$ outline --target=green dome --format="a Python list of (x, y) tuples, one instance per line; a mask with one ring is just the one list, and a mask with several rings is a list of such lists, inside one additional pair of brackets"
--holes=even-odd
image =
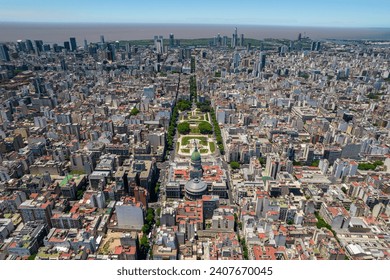
[(191, 161), (196, 162), (201, 161), (201, 155), (197, 149), (196, 147), (191, 156)]

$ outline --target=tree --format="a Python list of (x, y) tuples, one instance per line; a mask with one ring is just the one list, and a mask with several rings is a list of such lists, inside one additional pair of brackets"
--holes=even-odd
[(160, 190), (160, 183), (156, 183), (155, 190), (154, 188), (155, 194), (158, 194)]
[(319, 160), (314, 160), (311, 165), (311, 166), (316, 167), (320, 166), (319, 165)]
[(191, 59), (191, 73), (194, 73), (195, 71), (195, 57), (192, 56)]
[(191, 101), (197, 100), (197, 93), (196, 78), (195, 76), (191, 76), (190, 79), (190, 93)]
[(358, 167), (359, 170), (375, 170), (377, 166), (382, 166), (383, 164), (383, 162), (379, 160), (373, 163), (365, 162), (359, 164)]
[(148, 253), (150, 248), (149, 241), (146, 235), (147, 234), (144, 234), (141, 239), (140, 242), (140, 259), (146, 259)]
[(37, 255), (38, 254), (33, 254), (29, 256), (28, 259), (29, 260), (35, 260), (35, 259)]
[(148, 208), (147, 212), (147, 216), (149, 214), (154, 214), (154, 209), (152, 208)]
[(153, 222), (154, 218), (154, 215), (152, 213), (148, 213), (150, 214), (147, 214), (145, 221), (146, 219), (146, 221), (149, 225)]
[(143, 235), (140, 241), (140, 245), (143, 246), (149, 245), (149, 243), (148, 239), (146, 235)]
[(218, 122), (217, 122), (214, 110), (211, 107), (210, 109), (210, 114), (211, 118), (214, 128), (214, 132), (220, 152), (223, 156), (224, 152), (224, 149), (221, 132)]
[(211, 110), (211, 102), (207, 100), (203, 101), (205, 102), (198, 102), (196, 103), (197, 107), (202, 111), (200, 112), (210, 112)]
[(230, 162), (230, 167), (233, 169), (239, 169), (240, 168), (240, 164), (237, 162), (234, 161)]
[(142, 228), (142, 231), (145, 235), (149, 233), (150, 228), (149, 224), (144, 224)]
[(192, 109), (191, 108), (191, 102), (187, 100), (179, 100), (177, 106), (177, 107), (180, 111), (184, 111)]
[(78, 200), (82, 199), (83, 197), (84, 191), (82, 190), (78, 190), (76, 196)]
[(243, 258), (246, 260), (248, 260), (248, 248), (246, 244), (245, 239), (241, 239), (241, 243), (243, 250)]
[(187, 122), (183, 122), (178, 124), (177, 129), (180, 134), (187, 134), (191, 131), (190, 126), (191, 125)]
[(213, 129), (211, 124), (205, 121), (203, 121), (199, 123), (198, 127), (201, 134), (211, 134), (213, 133)]
[(130, 115), (134, 116), (138, 114), (140, 112), (138, 108), (135, 107), (131, 110)]
[(266, 158), (261, 157), (260, 156), (259, 161), (261, 165), (265, 165), (266, 163)]

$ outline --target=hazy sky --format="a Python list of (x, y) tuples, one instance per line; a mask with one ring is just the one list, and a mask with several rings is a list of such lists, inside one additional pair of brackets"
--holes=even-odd
[(306, 26), (353, 27), (390, 27), (390, 0), (384, 0), (240, 0), (233, 1), (227, 0), (135, 0), (64, 0), (60, 1), (52, 0), (0, 0), (0, 22), (91, 22), (124, 23), (177, 23), (232, 24)]

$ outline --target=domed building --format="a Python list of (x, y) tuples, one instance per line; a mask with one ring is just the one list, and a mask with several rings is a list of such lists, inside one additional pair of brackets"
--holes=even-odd
[(170, 177), (168, 182), (166, 185), (166, 197), (176, 199), (185, 197), (188, 200), (194, 201), (202, 198), (203, 195), (217, 195), (221, 198), (227, 198), (228, 193), (227, 192), (226, 175), (219, 165), (211, 164), (209, 162), (202, 166), (202, 159), (195, 141), (194, 144), (194, 149), (191, 155), (189, 162), (176, 162), (170, 171)]
[(191, 164), (190, 175), (190, 179), (201, 178), (203, 175), (203, 171), (201, 159), (201, 155), (197, 148), (197, 146), (195, 143), (195, 148), (191, 156)]
[(185, 186), (185, 195), (186, 199), (193, 200), (201, 199), (203, 195), (207, 194), (208, 189), (207, 184), (200, 179), (198, 178), (194, 178), (186, 183)]
[(208, 188), (207, 189), (207, 184), (201, 180), (203, 173), (201, 158), (201, 155), (197, 148), (196, 141), (195, 144), (195, 148), (191, 156), (191, 165), (189, 173), (190, 175), (190, 179), (185, 185), (185, 197), (190, 200), (194, 200), (199, 199), (205, 194), (207, 194)]

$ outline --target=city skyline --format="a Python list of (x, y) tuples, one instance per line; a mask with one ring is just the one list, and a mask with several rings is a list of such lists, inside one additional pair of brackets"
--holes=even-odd
[[(0, 44), (0, 260), (189, 260), (196, 267), (195, 260), (259, 260), (388, 260), (390, 255), (389, 236), (390, 202), (390, 110), (389, 42), (365, 41), (314, 40), (298, 32), (294, 40), (267, 39), (262, 41), (251, 40), (237, 27), (229, 37), (218, 33), (211, 39), (184, 41), (171, 34), (167, 37), (156, 32), (153, 39), (145, 42), (111, 41), (102, 32), (97, 42), (78, 40), (77, 36), (69, 36), (60, 43), (51, 44), (38, 37)], [(261, 269), (250, 274), (265, 275), (270, 271)]]
[[(269, 277), (309, 279), (321, 268), (327, 278), (354, 277), (365, 279), (386, 270), (374, 266), (377, 260), (390, 260), (390, 23), (386, 13), (390, 6), (384, 0), (368, 1), (285, 1), (198, 1), (191, 3), (175, 1), (97, 1), (91, 2), (69, 0), (65, 2), (0, 0), (0, 260), (84, 260), (118, 260), (102, 273), (92, 265), (78, 270), (75, 278), (97, 276), (105, 280), (117, 276), (178, 276)], [(275, 260), (358, 260), (354, 268), (343, 262), (343, 275), (337, 270), (310, 264), (310, 268), (271, 263)], [(28, 278), (41, 277), (48, 267), (40, 263), (16, 269), (11, 265), (1, 270), (0, 274), (20, 278), (20, 273), (29, 272)], [(78, 269), (54, 276), (61, 279)], [(179, 261), (167, 267), (161, 260)], [(153, 259), (153, 263), (127, 262)], [(360, 270), (371, 259), (366, 271)]]
[(306, 0), (269, 2), (242, 0), (238, 6), (234, 2), (218, 1), (207, 2), (203, 0), (197, 1), (195, 5), (184, 5), (179, 1), (162, 2), (154, 0), (148, 1), (147, 5), (143, 3), (123, 1), (108, 2), (99, 0), (94, 2), (94, 4), (71, 0), (66, 2), (38, 1), (33, 2), (22, 0), (20, 1), (3, 1), (0, 16), (2, 22), (17, 22), (84, 23), (135, 23), (214, 24), (265, 25), (288, 26), (337, 27), (390, 27), (390, 21), (387, 14), (390, 9), (390, 3), (384, 0), (370, 1), (371, 2), (361, 0), (355, 1), (318, 1), (314, 3)]

